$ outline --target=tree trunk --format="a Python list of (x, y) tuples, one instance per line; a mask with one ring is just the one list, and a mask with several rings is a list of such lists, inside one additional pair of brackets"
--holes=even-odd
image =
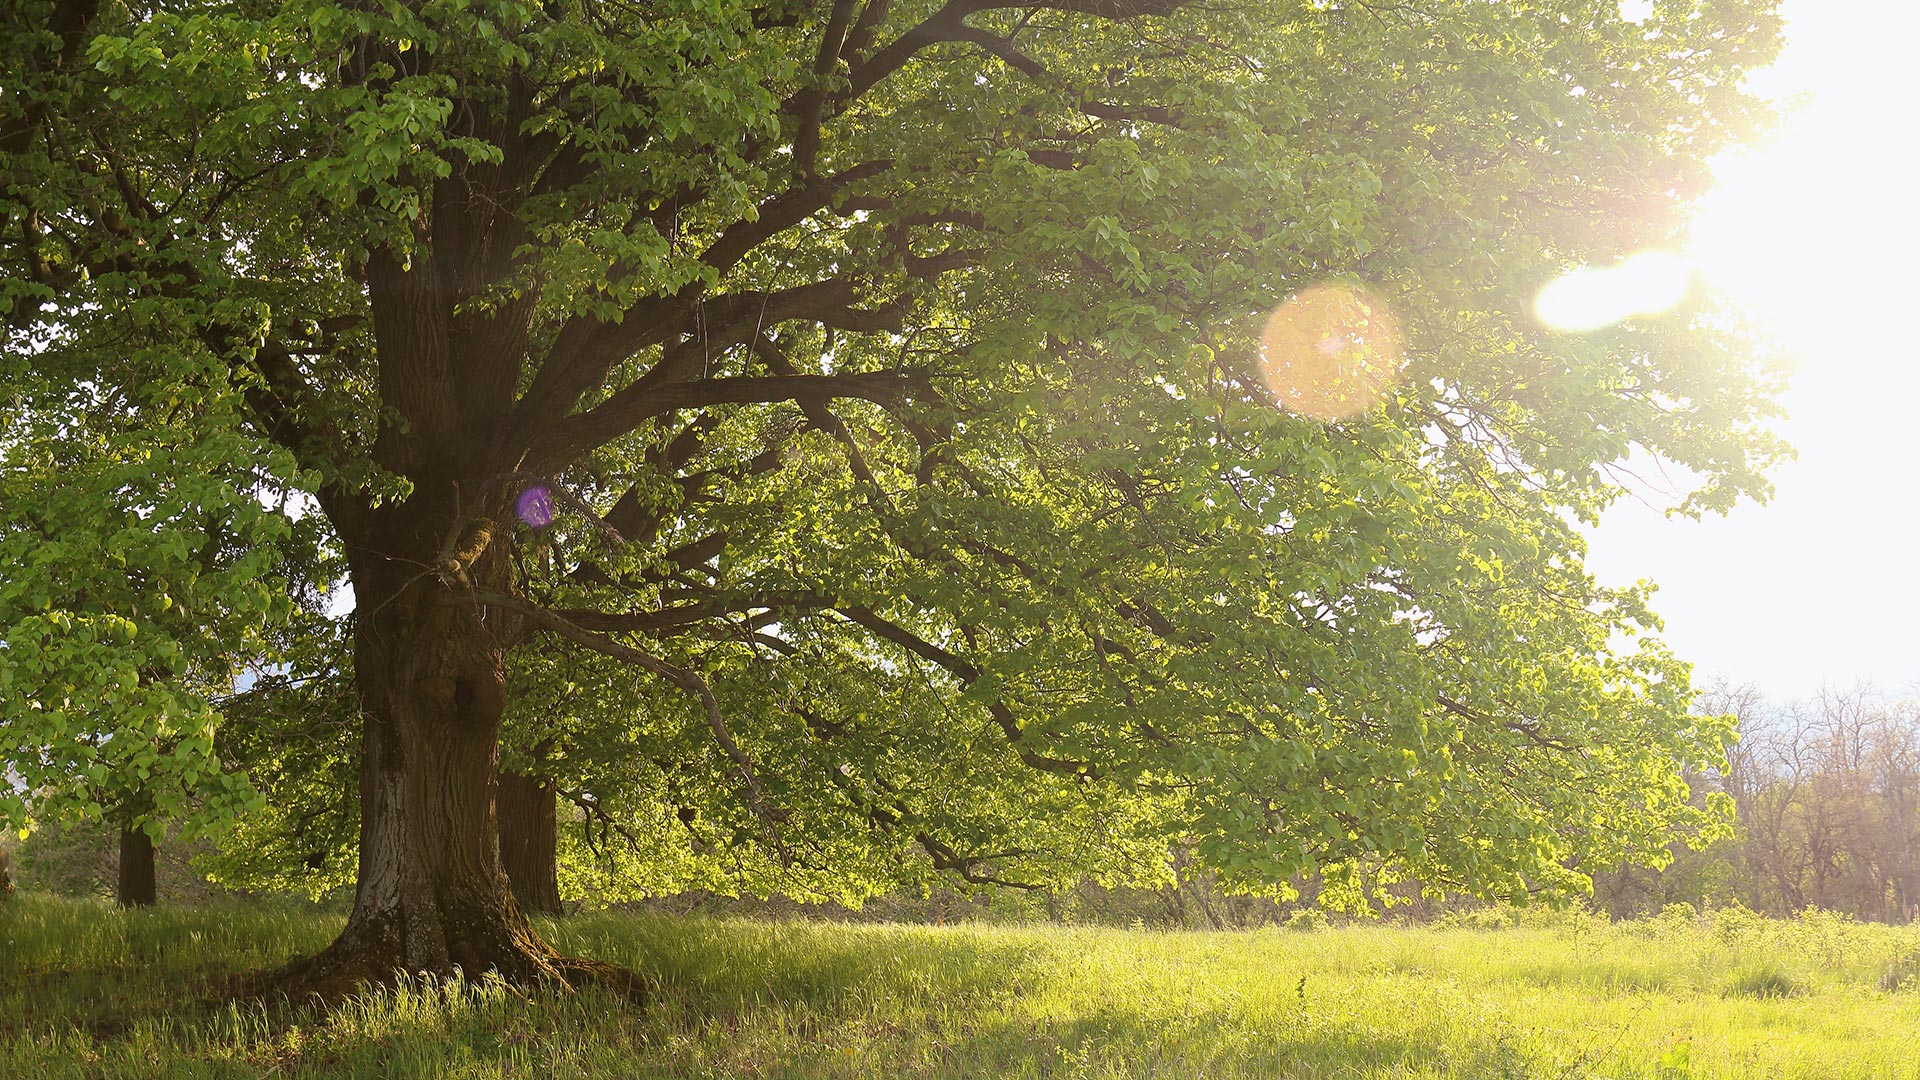
[[(410, 515), (361, 548), (362, 552), (402, 551), (406, 558), (361, 554), (351, 565), (360, 614), (356, 621), (355, 670), (364, 721), (358, 875), (354, 908), (340, 936), (323, 953), (284, 972), (277, 982), (285, 993), (335, 998), (366, 982), (382, 982), (401, 972), (442, 974), (495, 972), (516, 983), (607, 981), (632, 991), (632, 977), (606, 965), (562, 958), (533, 932), (512, 893), (500, 857), (494, 808), (499, 730), (505, 703), (505, 650), (517, 628), (506, 615), (466, 601), (469, 584), (506, 591), (505, 544), (490, 545), (485, 534), (462, 542), (467, 558), (436, 555), (453, 513), (433, 518), (414, 509)], [(412, 509), (403, 504), (387, 511), (395, 516)], [(469, 530), (488, 529), (486, 521), (474, 520)]]
[(496, 802), (502, 860), (515, 899), (522, 911), (529, 914), (558, 915), (562, 910), (557, 881), (557, 822), (555, 790), (538, 780), (509, 770), (500, 773)]
[(157, 898), (154, 843), (145, 830), (123, 824), (119, 836), (119, 853), (116, 886), (116, 900), (119, 906), (126, 908), (154, 906)]

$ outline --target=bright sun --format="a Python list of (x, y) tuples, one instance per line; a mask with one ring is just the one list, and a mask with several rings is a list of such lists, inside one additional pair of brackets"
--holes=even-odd
[(1898, 691), (1920, 679), (1920, 556), (1920, 345), (1920, 201), (1912, 192), (1919, 155), (1913, 148), (1911, 43), (1920, 37), (1920, 6), (1901, 0), (1787, 0), (1787, 47), (1776, 67), (1753, 78), (1753, 89), (1775, 99), (1805, 98), (1766, 145), (1716, 161), (1717, 189), (1706, 198), (1682, 252), (1628, 257), (1613, 267), (1586, 270), (1553, 285), (1538, 298), (1535, 312), (1550, 324), (1577, 331), (1658, 310), (1685, 295), (1681, 279), (1692, 275), (1780, 344), (1794, 365), (1787, 420), (1779, 429), (1801, 456), (1777, 474), (1774, 502), (1697, 525), (1668, 521), (1642, 503), (1624, 503), (1593, 537), (1593, 567), (1605, 581), (1651, 577), (1663, 586), (1655, 605), (1668, 616), (1668, 639), (1707, 675), (1756, 680), (1775, 695), (1805, 695), (1825, 679), (1841, 686), (1861, 677)]

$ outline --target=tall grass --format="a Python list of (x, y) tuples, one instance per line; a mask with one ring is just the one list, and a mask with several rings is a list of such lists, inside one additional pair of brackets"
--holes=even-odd
[(1735, 910), (1698, 918), (1681, 910), (1638, 923), (1611, 924), (1589, 915), (1483, 916), (1432, 929), (1373, 925), (1232, 933), (1154, 932), (1058, 927), (864, 926), (604, 914), (567, 919), (542, 927), (563, 949), (629, 965), (648, 976), (652, 1003), (643, 1010), (599, 993), (530, 996), (493, 980), (407, 980), (326, 1011), (223, 1001), (228, 979), (320, 948), (339, 920), (290, 907), (244, 906), (124, 913), (100, 904), (25, 895), (0, 908), (0, 1077), (973, 1077), (1740, 1078), (1920, 1077), (1920, 933), (1819, 915), (1782, 923)]

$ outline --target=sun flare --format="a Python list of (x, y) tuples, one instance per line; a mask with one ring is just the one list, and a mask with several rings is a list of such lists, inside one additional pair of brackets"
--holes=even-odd
[(1611, 266), (1579, 268), (1545, 286), (1534, 301), (1535, 314), (1547, 327), (1572, 332), (1597, 330), (1635, 316), (1657, 315), (1680, 305), (1693, 290), (1696, 276), (1692, 260), (1672, 252), (1644, 251)]

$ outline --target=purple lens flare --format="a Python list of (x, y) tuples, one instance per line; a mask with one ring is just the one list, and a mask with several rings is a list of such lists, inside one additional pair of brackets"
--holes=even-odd
[(551, 524), (554, 516), (554, 498), (549, 488), (544, 485), (532, 485), (523, 490), (516, 499), (515, 510), (518, 517), (527, 525), (534, 528), (543, 528)]

